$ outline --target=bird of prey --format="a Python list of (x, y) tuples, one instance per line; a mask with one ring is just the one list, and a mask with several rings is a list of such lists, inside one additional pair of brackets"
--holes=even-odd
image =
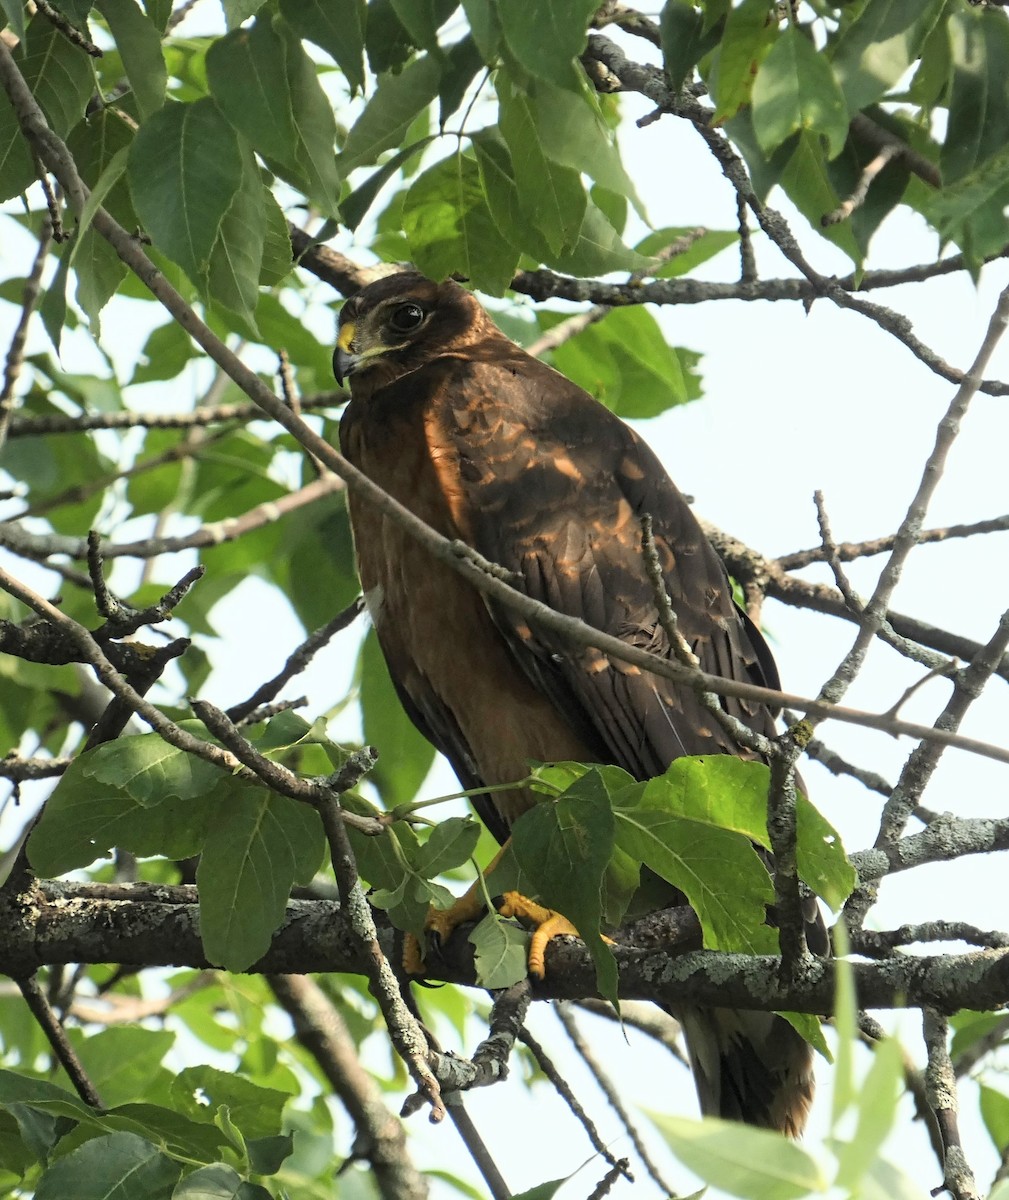
[[(685, 500), (642, 439), (592, 396), (506, 338), (471, 294), (455, 282), (437, 283), (412, 271), (385, 277), (356, 293), (342, 308), (334, 367), (338, 382), (349, 376), (352, 395), (339, 428), (342, 453), (368, 477), (442, 535), (461, 540), (515, 575), (523, 592), (636, 646), (670, 655), (643, 559), (642, 514), (651, 514), (654, 542), (680, 631), (706, 672), (777, 688), (775, 663), (758, 630), (733, 602), (730, 581)], [(466, 789), (511, 783), (527, 777), (530, 761), (616, 764), (641, 781), (659, 775), (680, 755), (741, 754), (730, 735), (689, 689), (588, 648), (572, 646), (484, 596), (387, 516), (350, 490), (349, 506), (361, 584), (397, 694), (416, 727), (447, 757)], [(811, 1049), (789, 1024), (771, 1013), (682, 1008), (681, 1019), (703, 1112), (799, 1135), (813, 1091)], [(523, 789), (476, 798), (476, 810), (500, 843), (535, 797)], [(761, 734), (774, 735), (774, 714), (764, 706), (726, 697), (724, 709)]]

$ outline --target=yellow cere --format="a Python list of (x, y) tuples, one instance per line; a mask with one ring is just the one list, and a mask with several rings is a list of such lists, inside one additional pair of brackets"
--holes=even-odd
[(349, 321), (341, 328), (338, 338), (338, 348), (348, 353), (356, 331), (355, 322)]

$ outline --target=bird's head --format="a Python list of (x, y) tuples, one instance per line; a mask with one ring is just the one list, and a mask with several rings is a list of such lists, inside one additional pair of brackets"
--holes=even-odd
[(452, 280), (438, 284), (417, 272), (389, 275), (363, 288), (346, 302), (340, 312), (337, 345), (333, 359), (334, 373), (340, 386), (347, 377), (363, 378), (370, 390), (381, 387), (451, 350), (463, 348), (489, 323), (475, 298)]

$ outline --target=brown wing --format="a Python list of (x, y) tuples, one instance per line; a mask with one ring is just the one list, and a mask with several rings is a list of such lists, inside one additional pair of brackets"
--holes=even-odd
[[(761, 636), (734, 604), (726, 573), (684, 500), (650, 449), (620, 420), (559, 374), (515, 348), (506, 356), (454, 364), (459, 384), (446, 393), (467, 396), (467, 422), (461, 427), (456, 413), (443, 413), (442, 438), (454, 450), (452, 467), (463, 493), (459, 507), (472, 544), (487, 557), (520, 574), (526, 593), (625, 641), (668, 655), (669, 645), (659, 624), (656, 600), (643, 564), (641, 516), (651, 514), (655, 540), (679, 628), (707, 672), (777, 687), (773, 663)], [(600, 761), (614, 762), (641, 779), (660, 773), (679, 755), (739, 751), (691, 691), (591, 650), (577, 649), (541, 628), (531, 629), (510, 609), (494, 605), (493, 616), (525, 673), (564, 711)], [(754, 729), (772, 733), (773, 717), (768, 708), (727, 700), (725, 707)]]

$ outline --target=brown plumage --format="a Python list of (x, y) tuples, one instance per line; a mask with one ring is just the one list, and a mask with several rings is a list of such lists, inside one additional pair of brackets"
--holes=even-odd
[[(648, 446), (626, 425), (576, 385), (511, 342), (465, 289), (408, 272), (381, 279), (353, 297), (343, 308), (335, 362), (337, 377), (351, 376), (352, 397), (340, 426), (341, 451), (372, 480), (446, 537), (460, 539), (519, 576), (524, 592), (617, 637), (665, 655), (669, 653), (642, 558), (641, 515), (650, 514), (667, 587), (683, 634), (707, 672), (775, 687), (779, 685), (772, 657), (759, 632), (735, 605), (725, 571), (684, 500)], [(448, 758), (466, 789), (524, 778), (529, 761), (573, 760), (617, 764), (640, 780), (653, 777), (681, 755), (740, 752), (692, 692), (591, 649), (574, 648), (482, 596), (387, 518), (351, 494), (350, 509), (362, 585), (399, 698), (421, 732)], [(783, 1020), (770, 1014), (687, 1009), (680, 1011), (703, 1111), (799, 1134), (813, 1095), (810, 1048)], [(500, 842), (534, 798), (515, 791), (474, 801), (480, 815)], [(774, 716), (765, 706), (726, 698), (726, 709), (758, 732), (774, 734)]]

